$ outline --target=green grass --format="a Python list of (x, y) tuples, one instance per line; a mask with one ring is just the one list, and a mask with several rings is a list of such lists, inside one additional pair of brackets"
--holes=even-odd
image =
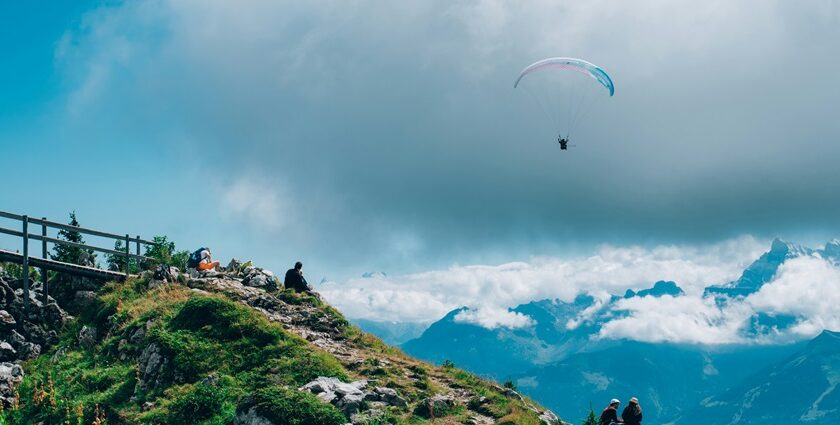
[[(145, 280), (133, 279), (126, 282), (108, 284), (99, 291), (95, 307), (83, 312), (66, 328), (57, 347), (25, 365), (27, 375), (19, 387), (19, 404), (0, 413), (0, 425), (37, 423), (66, 424), (162, 424), (191, 423), (209, 425), (231, 424), (238, 408), (253, 409), (281, 425), (334, 425), (348, 422), (336, 408), (297, 388), (322, 375), (344, 380), (369, 379), (372, 385), (394, 388), (410, 404), (404, 408), (388, 407), (380, 417), (368, 420), (366, 425), (450, 424), (463, 423), (474, 411), (495, 418), (499, 423), (518, 424), (540, 423), (536, 416), (520, 401), (503, 395), (504, 390), (447, 362), (441, 368), (413, 359), (352, 325), (337, 311), (312, 295), (283, 290), (274, 294), (289, 305), (314, 307), (315, 315), (339, 331), (339, 337), (364, 360), (345, 359), (347, 368), (336, 358), (266, 319), (263, 314), (223, 295), (194, 292), (182, 285), (164, 285), (148, 290)], [(435, 419), (430, 420), (414, 414), (424, 399), (451, 389), (467, 389), (478, 397), (487, 397), (481, 405), (458, 406), (434, 413)], [(155, 377), (161, 385), (141, 385), (144, 378), (139, 361), (142, 351), (154, 344), (166, 362)], [(94, 347), (83, 349), (75, 341), (82, 326), (96, 327), (101, 339)]]
[[(147, 291), (143, 281), (131, 280), (124, 283), (111, 283), (101, 290), (96, 308), (84, 314), (70, 325), (54, 355), (44, 355), (26, 365), (27, 374), (19, 389), (19, 408), (6, 411), (4, 420), (12, 425), (43, 421), (50, 423), (94, 423), (97, 415), (108, 424), (131, 423), (165, 424), (172, 423), (226, 424), (231, 422), (238, 404), (248, 394), (259, 394), (267, 388), (286, 397), (271, 404), (264, 400), (259, 404), (275, 414), (321, 416), (325, 408), (334, 419), (334, 408), (314, 398), (299, 398), (299, 391), (279, 392), (280, 385), (296, 388), (319, 376), (331, 376), (349, 380), (347, 372), (337, 360), (269, 321), (260, 313), (222, 296), (198, 294), (179, 286), (167, 286)], [(156, 344), (168, 363), (161, 370), (161, 385), (144, 392), (140, 389), (138, 359), (142, 350), (151, 344)], [(82, 325), (95, 326), (107, 336), (90, 350), (76, 346), (75, 337)], [(146, 336), (132, 344), (130, 338), (142, 328)], [(300, 424), (335, 423), (315, 421)], [(151, 403), (144, 411), (142, 407), (145, 402)]]

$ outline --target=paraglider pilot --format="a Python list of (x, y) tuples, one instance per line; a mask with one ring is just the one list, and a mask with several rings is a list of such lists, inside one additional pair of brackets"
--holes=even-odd
[(567, 150), (567, 148), (568, 140), (560, 135), (558, 137), (558, 141), (560, 145), (560, 149), (563, 150)]

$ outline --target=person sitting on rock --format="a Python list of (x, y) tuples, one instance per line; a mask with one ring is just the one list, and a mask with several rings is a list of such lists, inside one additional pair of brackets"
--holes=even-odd
[(643, 415), (642, 414), (642, 410), (636, 397), (632, 397), (629, 401), (629, 403), (622, 413), (623, 422), (627, 425), (641, 425)]
[(620, 405), (620, 401), (617, 399), (612, 399), (609, 405), (603, 411), (600, 418), (599, 425), (608, 425), (617, 423), (621, 423), (624, 421), (617, 416), (617, 410)]
[(302, 269), (303, 265), (301, 261), (295, 262), (294, 268), (287, 271), (285, 275), (284, 284), (286, 289), (291, 289), (300, 292), (307, 292), (312, 291), (304, 277)]
[(221, 270), (220, 266), (220, 262), (212, 260), (212, 256), (211, 252), (209, 248), (204, 248), (200, 253), (200, 260), (196, 268), (197, 270), (202, 271), (210, 270), (219, 271)]

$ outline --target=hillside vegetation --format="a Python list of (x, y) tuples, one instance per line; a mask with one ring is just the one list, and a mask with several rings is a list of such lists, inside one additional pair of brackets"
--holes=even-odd
[[(97, 291), (95, 300), (66, 325), (59, 342), (48, 352), (24, 364), (25, 377), (18, 387), (16, 400), (2, 412), (0, 423), (19, 424), (302, 424), (461, 424), (560, 424), (556, 417), (512, 390), (484, 380), (448, 364), (440, 368), (411, 358), (348, 323), (343, 316), (316, 296), (252, 286), (242, 276), (220, 275), (191, 278), (177, 274), (171, 282), (156, 280), (147, 272), (143, 277), (106, 285)], [(315, 382), (320, 377), (334, 379)]]

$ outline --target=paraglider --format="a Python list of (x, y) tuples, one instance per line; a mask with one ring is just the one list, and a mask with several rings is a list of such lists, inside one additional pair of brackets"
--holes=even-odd
[(562, 135), (558, 135), (558, 142), (560, 145), (560, 149), (563, 150), (567, 150), (568, 139), (562, 138)]
[[(514, 88), (519, 87), (525, 78), (536, 79), (532, 74), (546, 74), (549, 70), (572, 71), (590, 78), (597, 84), (568, 77), (575, 74), (559, 73), (550, 75), (548, 79), (536, 81), (531, 91), (543, 111), (554, 121), (561, 150), (567, 150), (572, 131), (584, 115), (589, 104), (590, 92), (601, 87), (607, 91), (610, 97), (614, 96), (615, 89), (612, 79), (606, 71), (596, 65), (581, 59), (565, 57), (556, 57), (539, 60), (523, 69), (514, 83)], [(567, 104), (566, 108), (562, 108), (562, 103)]]

